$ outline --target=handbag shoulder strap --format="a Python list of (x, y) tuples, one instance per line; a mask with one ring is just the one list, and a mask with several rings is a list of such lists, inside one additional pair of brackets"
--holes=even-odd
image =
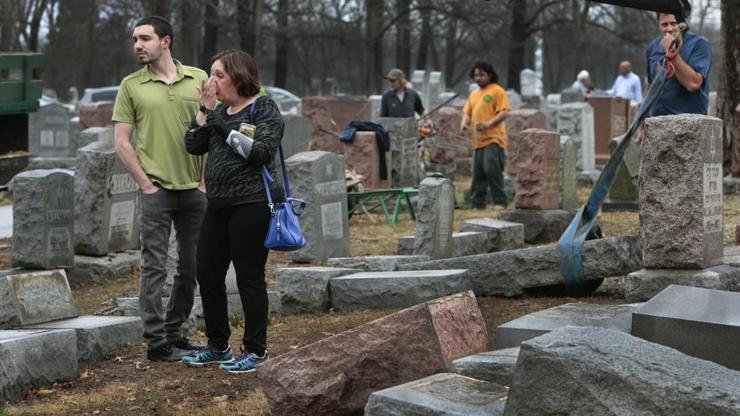
[[(284, 193), (286, 201), (291, 196), (287, 171), (285, 164), (283, 147), (280, 142), (278, 147), (279, 151), (281, 170), (284, 183)], [(272, 206), (273, 204), (268, 182), (268, 177), (270, 182), (275, 181), (269, 173), (266, 166), (262, 164), (262, 174), (265, 190), (269, 205)], [(254, 109), (256, 106), (256, 99), (252, 106), (251, 113), (251, 117), (256, 127), (256, 121), (254, 118)]]

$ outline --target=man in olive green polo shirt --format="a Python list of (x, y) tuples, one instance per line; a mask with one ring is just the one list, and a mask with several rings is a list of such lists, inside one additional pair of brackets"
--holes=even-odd
[[(145, 67), (123, 79), (117, 96), (113, 114), (116, 152), (140, 188), (141, 204), (141, 262), (139, 303), (147, 346), (147, 359), (161, 361), (178, 361), (192, 350), (204, 347), (186, 339), (181, 332), (181, 325), (189, 316), (193, 305), (196, 282), (195, 252), (206, 201), (201, 179), (202, 161), (200, 157), (189, 155), (184, 148), (185, 127), (199, 110), (200, 96), (197, 89), (208, 77), (204, 71), (183, 65), (172, 58), (171, 51), (173, 36), (171, 25), (162, 17), (152, 16), (141, 20), (136, 24), (133, 34), (133, 47), (137, 60)], [(171, 227), (173, 223), (176, 231), (179, 261), (166, 313), (163, 309), (161, 294), (167, 276), (166, 265)], [(131, 143), (131, 137), (134, 127), (137, 135), (135, 149)]]

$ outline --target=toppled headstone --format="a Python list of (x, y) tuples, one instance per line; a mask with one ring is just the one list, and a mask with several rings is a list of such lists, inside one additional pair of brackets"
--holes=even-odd
[[(399, 265), (399, 270), (424, 270), (467, 269), (467, 276), (470, 280), (476, 294), (480, 296), (499, 294), (515, 294), (524, 288), (539, 287), (563, 283), (560, 267), (560, 256), (555, 245), (548, 245), (539, 247), (514, 250), (447, 259), (441, 259), (403, 265)], [(584, 241), (582, 255), (583, 274), (582, 280), (596, 280), (614, 276), (621, 276), (641, 268), (640, 255), (640, 239), (636, 236), (626, 236)]]
[(477, 379), (496, 383), (502, 385), (507, 386), (511, 385), (511, 381), (519, 354), (520, 348), (517, 347), (485, 352), (458, 359), (453, 362), (453, 372)]
[(277, 287), (280, 297), (282, 313), (286, 314), (309, 313), (319, 311), (328, 311), (330, 307), (329, 286), (329, 279), (336, 277), (356, 273), (356, 269), (336, 267), (297, 267), (295, 268), (279, 268), (276, 273)]
[[(452, 235), (453, 252), (452, 257), (458, 257), (486, 253), (486, 249), (488, 240), (488, 236), (486, 232), (464, 231), (462, 232), (454, 232)], [(415, 240), (415, 236), (404, 236), (399, 238), (398, 243), (398, 255), (412, 255), (414, 251)], [(418, 261), (424, 261), (429, 260), (428, 256), (424, 256), (428, 259)]]
[(519, 133), (519, 147), (520, 153), (517, 157), (517, 181), (515, 203), (515, 208), (538, 210), (557, 209), (560, 205), (560, 136), (556, 133), (541, 129), (527, 129)]
[(67, 277), (69, 281), (78, 283), (87, 284), (91, 282), (100, 283), (104, 283), (119, 278), (130, 277), (135, 269), (138, 269), (141, 257), (139, 251), (128, 251), (102, 256), (89, 256), (75, 255), (74, 260), (75, 266), (67, 269)]
[(351, 274), (333, 278), (329, 282), (331, 302), (331, 306), (338, 310), (395, 308), (408, 307), (429, 300), (471, 289), (465, 274), (465, 270), (451, 269), (449, 270), (399, 271), (385, 272), (366, 272)]
[(292, 196), (306, 200), (306, 208), (304, 214), (299, 218), (302, 230), (307, 243), (302, 249), (288, 253), (288, 259), (301, 262), (321, 261), (331, 257), (349, 256), (349, 235), (347, 197), (345, 178), (345, 166), (343, 156), (323, 151), (311, 151), (297, 154), (286, 160), (286, 165), (290, 180)]
[(360, 414), (372, 392), (447, 370), (454, 359), (484, 351), (487, 339), (485, 325), (472, 292), (466, 292), (414, 306), (268, 360), (257, 368), (257, 375), (272, 412), (277, 415), (298, 414), (326, 415), (347, 414)]
[(414, 254), (428, 255), (432, 258), (444, 258), (452, 256), (452, 232), (455, 202), (454, 187), (451, 181), (445, 178), (433, 177), (427, 177), (421, 182), (420, 186), (416, 212), (417, 218)]
[(736, 318), (740, 313), (740, 293), (722, 291), (675, 285), (671, 285), (636, 310), (632, 316), (632, 334), (645, 340), (670, 347), (689, 355), (711, 361), (735, 370), (740, 370), (740, 361), (735, 340), (740, 336), (740, 323)]
[(703, 269), (641, 269), (628, 274), (625, 281), (625, 299), (630, 302), (647, 301), (672, 284), (705, 288), (710, 289), (737, 291), (740, 289), (740, 268), (723, 264)]
[(506, 211), (501, 214), (501, 220), (513, 223), (517, 223), (523, 225), (523, 241), (529, 244), (535, 244), (548, 243), (557, 241), (566, 229), (574, 217), (574, 212), (556, 209), (546, 210), (515, 209)]
[(485, 233), (487, 237), (485, 245), (485, 249), (488, 253), (522, 248), (525, 247), (524, 240), (524, 226), (519, 223), (488, 218), (473, 218), (460, 221), (460, 230), (465, 232), (472, 231)]
[(14, 266), (39, 269), (52, 269), (62, 267), (69, 267), (73, 265), (74, 205), (74, 172), (60, 169), (52, 170), (35, 170), (22, 172), (14, 177), (13, 182), (14, 203), (13, 208), (13, 232), (12, 261)]
[(641, 304), (606, 305), (583, 303), (570, 303), (531, 313), (498, 326), (495, 333), (496, 345), (498, 349), (517, 347), (524, 341), (566, 326), (591, 326), (617, 329), (629, 333), (631, 325), (632, 314)]
[(530, 128), (543, 129), (547, 128), (545, 116), (542, 112), (530, 109), (522, 110), (511, 110), (505, 121), (507, 143), (506, 152), (506, 174), (512, 176), (517, 176), (520, 151), (521, 132)]
[(31, 389), (49, 385), (55, 382), (70, 380), (79, 377), (79, 368), (77, 358), (77, 347), (75, 330), (0, 330), (0, 387), (0, 402), (13, 401), (21, 398), (25, 392)]
[(348, 268), (357, 269), (368, 272), (392, 271), (396, 269), (399, 264), (404, 264), (429, 260), (429, 256), (423, 255), (374, 255), (370, 256), (344, 257), (328, 258), (328, 263), (331, 267), (338, 268)]
[(429, 415), (445, 415), (495, 416), (503, 415), (508, 389), (500, 385), (486, 381), (482, 381), (456, 374), (448, 373), (434, 375), (376, 392), (371, 394), (365, 407), (364, 416)]
[(646, 137), (642, 144), (642, 158), (639, 178), (640, 190), (640, 233), (643, 244), (643, 264), (645, 268), (700, 269), (720, 264), (722, 257), (723, 231), (722, 156), (722, 120), (708, 116), (683, 114), (675, 116), (652, 117), (647, 120)]
[(32, 271), (20, 269), (13, 269), (0, 272), (0, 328), (12, 328), (20, 326), (74, 317), (78, 314), (64, 270), (38, 271)]
[(139, 233), (137, 217), (140, 207), (137, 183), (129, 173), (116, 153), (114, 145), (101, 142), (96, 142), (78, 150), (77, 156), (77, 168), (75, 180), (74, 202), (75, 216), (75, 251), (79, 254), (98, 256), (113, 252), (139, 248)]
[(141, 342), (142, 324), (140, 317), (81, 316), (80, 317), (26, 326), (24, 329), (40, 329), (63, 330), (70, 329), (75, 330), (77, 341), (77, 360), (81, 362), (96, 362), (102, 360), (105, 356), (126, 346)]
[(522, 345), (505, 411), (506, 416), (556, 415), (584, 416), (621, 414), (628, 415), (648, 414), (669, 416), (686, 414), (727, 416), (740, 414), (740, 373), (710, 362), (694, 358), (670, 348), (651, 343), (616, 330), (588, 327), (567, 327), (528, 341)]

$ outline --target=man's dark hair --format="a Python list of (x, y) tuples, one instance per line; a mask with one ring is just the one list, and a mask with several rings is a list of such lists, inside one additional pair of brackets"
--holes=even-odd
[(249, 54), (240, 50), (227, 50), (218, 53), (212, 57), (211, 63), (220, 60), (224, 66), (225, 71), (231, 79), (239, 95), (247, 98), (258, 94), (260, 90), (260, 85), (257, 64), (255, 59)]
[(481, 61), (476, 63), (473, 67), (470, 72), (470, 78), (474, 78), (474, 74), (476, 69), (477, 69), (486, 73), (490, 76), (490, 83), (498, 83), (498, 76), (493, 67), (489, 62)]
[(173, 46), (174, 40), (173, 30), (171, 24), (164, 18), (160, 16), (156, 16), (152, 16), (144, 17), (135, 24), (135, 27), (146, 25), (150, 25), (153, 27), (154, 31), (161, 39), (168, 35), (171, 39), (170, 44), (170, 50)]

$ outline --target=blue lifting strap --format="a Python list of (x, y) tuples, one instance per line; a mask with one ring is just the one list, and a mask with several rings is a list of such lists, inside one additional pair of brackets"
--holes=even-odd
[(586, 203), (578, 211), (574, 218), (560, 238), (557, 245), (561, 259), (560, 263), (561, 273), (566, 284), (571, 285), (580, 282), (583, 274), (582, 265), (582, 247), (587, 235), (594, 225), (599, 210), (615, 176), (616, 172), (625, 152), (631, 141), (633, 135), (661, 94), (666, 82), (673, 75), (672, 63), (664, 61), (658, 70), (653, 83), (648, 91), (646, 98), (641, 105), (622, 140), (611, 156), (596, 182)]

